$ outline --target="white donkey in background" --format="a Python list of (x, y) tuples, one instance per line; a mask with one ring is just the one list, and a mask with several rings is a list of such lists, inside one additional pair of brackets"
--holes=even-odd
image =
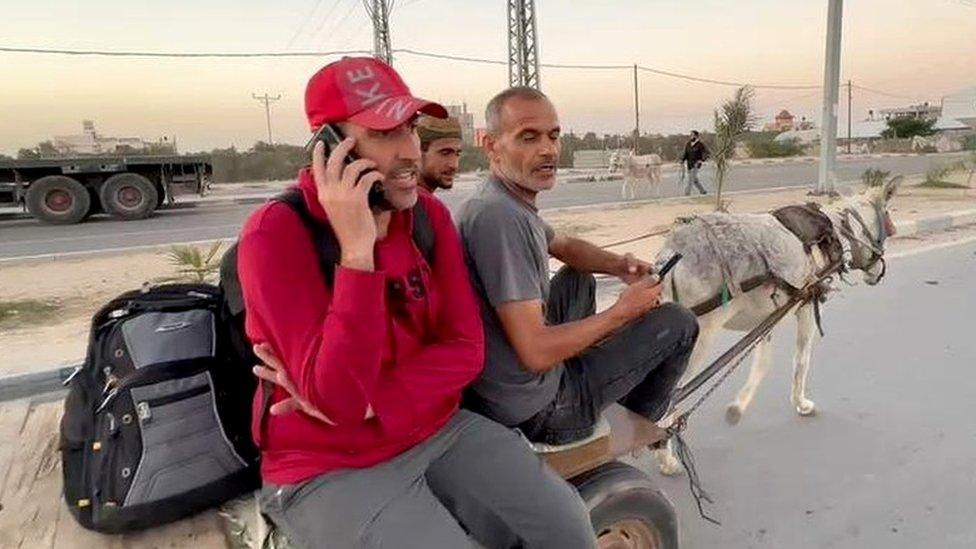
[(621, 192), (623, 199), (627, 200), (636, 198), (638, 184), (642, 181), (646, 181), (653, 197), (658, 198), (661, 192), (661, 173), (662, 159), (658, 154), (636, 155), (629, 151), (614, 151), (611, 155), (609, 165), (610, 173), (620, 172), (623, 177)]
[[(843, 198), (823, 209), (843, 250), (843, 265), (848, 270), (861, 270), (866, 284), (877, 285), (884, 273), (884, 240), (895, 232), (886, 207), (900, 183), (901, 177), (896, 177), (879, 187), (870, 188), (854, 196)], [(678, 251), (685, 256), (665, 278), (662, 300), (678, 302), (689, 307), (708, 301), (721, 294), (725, 276), (717, 272), (715, 256), (694, 245), (695, 239), (681, 239), (681, 225), (674, 229), (657, 257), (658, 266)], [(768, 283), (736, 296), (727, 295), (726, 303), (699, 317), (700, 334), (683, 381), (687, 382), (700, 370), (719, 330), (723, 328), (740, 332), (749, 332), (788, 299), (781, 289), (777, 298), (770, 298), (778, 292), (774, 284)], [(807, 301), (796, 308), (797, 325), (791, 398), (794, 409), (802, 417), (815, 413), (815, 404), (807, 396), (807, 382), (814, 336), (817, 329), (814, 304)], [(787, 232), (795, 240), (768, 257), (770, 270), (798, 273), (796, 266), (803, 266), (803, 279), (794, 283), (803, 286), (815, 279), (815, 274), (826, 266), (828, 261), (816, 246), (807, 254), (798, 238)], [(751, 368), (745, 383), (727, 408), (726, 419), (731, 424), (738, 423), (771, 365), (771, 334), (760, 341), (753, 351)], [(747, 234), (762, 239), (765, 233), (785, 229), (772, 214), (706, 214), (714, 220), (721, 220), (724, 215), (733, 223), (740, 222), (753, 228)], [(657, 451), (658, 464), (662, 473), (670, 475), (681, 472), (680, 463), (669, 445)], [(735, 255), (737, 250), (726, 250)]]

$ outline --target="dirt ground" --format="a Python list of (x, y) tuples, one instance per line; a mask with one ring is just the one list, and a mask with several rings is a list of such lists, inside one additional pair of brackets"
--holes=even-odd
[[(30, 372), (79, 362), (84, 355), (90, 317), (101, 305), (122, 292), (138, 288), (145, 282), (172, 275), (175, 269), (168, 261), (165, 249), (119, 255), (97, 256), (3, 264), (0, 268), (0, 303), (24, 300), (35, 300), (58, 306), (57, 313), (46, 323), (11, 322), (9, 318), (0, 327), (0, 348), (3, 360), (0, 364), (0, 376)], [(629, 239), (667, 228), (677, 216), (710, 211), (714, 208), (714, 198), (708, 197), (547, 213), (543, 215), (559, 231), (573, 233), (601, 245)], [(889, 208), (895, 223), (950, 212), (976, 208), (976, 192), (968, 189), (924, 189), (905, 185)], [(812, 200), (802, 189), (762, 193), (730, 195), (730, 210), (736, 212), (763, 212), (782, 205)], [(932, 241), (965, 237), (976, 230), (962, 229), (943, 234), (897, 239), (892, 244), (891, 249), (905, 249)], [(613, 247), (616, 252), (631, 252), (641, 258), (652, 258), (663, 238), (655, 237)]]

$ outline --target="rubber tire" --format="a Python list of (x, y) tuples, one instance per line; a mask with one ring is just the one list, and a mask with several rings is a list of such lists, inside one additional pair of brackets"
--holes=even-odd
[[(91, 198), (87, 189), (78, 181), (70, 177), (62, 175), (49, 175), (41, 178), (31, 183), (27, 191), (26, 202), (29, 212), (36, 218), (46, 223), (55, 224), (73, 224), (82, 221), (87, 215), (91, 207)], [(72, 201), (71, 207), (67, 211), (60, 213), (51, 210), (46, 206), (45, 199), (50, 191), (60, 190), (70, 194)]]
[(677, 549), (679, 545), (679, 530), (677, 518), (673, 505), (666, 495), (655, 487), (647, 475), (635, 468), (615, 460), (570, 479), (571, 483), (575, 486), (589, 509), (594, 532), (598, 535), (617, 522), (627, 520), (638, 520), (654, 534), (661, 549)]
[[(159, 194), (151, 181), (140, 174), (126, 172), (113, 175), (106, 180), (101, 187), (99, 195), (103, 210), (114, 217), (125, 220), (143, 219), (148, 217), (155, 211), (159, 198)], [(128, 207), (116, 201), (118, 189), (128, 186), (136, 189), (142, 194), (139, 204), (133, 208)]]

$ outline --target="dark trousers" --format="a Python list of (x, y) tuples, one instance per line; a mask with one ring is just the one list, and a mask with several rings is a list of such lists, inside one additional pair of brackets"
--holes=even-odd
[[(532, 441), (556, 445), (568, 443), (591, 435), (602, 411), (615, 402), (653, 421), (661, 419), (669, 409), (672, 392), (685, 370), (698, 335), (698, 320), (687, 308), (666, 302), (577, 356), (565, 361), (559, 389), (553, 403), (517, 427)], [(551, 324), (560, 324), (581, 319), (596, 313), (596, 283), (593, 275), (565, 267), (552, 279), (547, 309), (547, 321)]]

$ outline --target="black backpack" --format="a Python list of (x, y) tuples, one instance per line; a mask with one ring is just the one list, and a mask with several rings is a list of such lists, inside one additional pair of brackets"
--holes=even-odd
[(83, 527), (107, 533), (123, 533), (173, 521), (254, 490), (259, 486), (258, 454), (250, 434), (250, 406), (257, 383), (232, 347), (220, 289), (210, 284), (170, 284), (124, 293), (107, 304), (93, 316), (86, 360), (70, 381), (60, 432), (65, 499), (69, 509)]
[[(106, 533), (121, 533), (151, 527), (183, 518), (259, 488), (259, 454), (250, 433), (252, 403), (258, 380), (249, 371), (257, 362), (244, 331), (244, 306), (237, 274), (236, 244), (222, 257), (220, 287), (207, 284), (169, 284), (128, 292), (112, 300), (93, 316), (86, 360), (69, 381), (60, 437), (65, 497), (69, 510), (83, 527)], [(312, 218), (298, 189), (292, 188), (276, 198), (298, 213), (315, 241), (322, 273), (330, 285), (339, 256), (338, 244), (330, 228)], [(433, 260), (434, 233), (425, 209), (415, 206), (413, 239), (429, 264)], [(264, 414), (272, 391), (264, 390)]]

